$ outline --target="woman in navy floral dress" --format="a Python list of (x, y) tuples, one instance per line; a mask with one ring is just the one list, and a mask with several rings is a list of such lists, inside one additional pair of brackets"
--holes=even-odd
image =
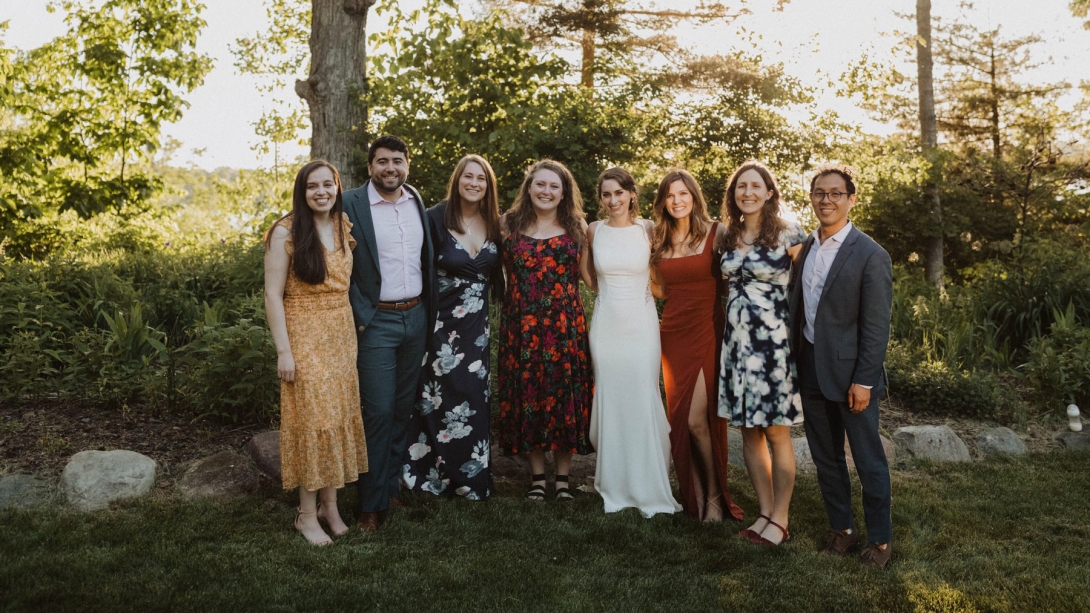
[(789, 350), (787, 286), (793, 257), (806, 237), (798, 224), (779, 218), (779, 191), (772, 173), (760, 162), (748, 161), (732, 175), (725, 194), (721, 218), (728, 223), (722, 246), (721, 271), (728, 284), (727, 323), (721, 356), (719, 413), (742, 431), (744, 460), (761, 509), (756, 523), (738, 535), (763, 545), (775, 545), (788, 539), (788, 512), (796, 470), (790, 426), (803, 421), (795, 361)]
[(423, 394), (408, 428), (408, 442), (402, 479), (409, 488), (446, 496), (458, 495), (470, 500), (484, 500), (492, 493), (493, 483), (489, 466), (490, 450), (489, 418), (490, 414), (489, 292), (502, 295), (503, 279), (499, 258), (499, 216), (495, 176), (488, 162), (475, 154), (461, 159), (450, 179), (446, 199), (427, 211), (428, 226), (435, 247), (439, 294), (438, 316), (425, 359)]
[(545, 499), (544, 451), (553, 451), (556, 467), (556, 499), (570, 500), (568, 477), (572, 454), (589, 453), (587, 438), (593, 385), (587, 326), (579, 292), (580, 260), (585, 243), (586, 227), (580, 193), (571, 173), (560, 163), (545, 159), (535, 164), (528, 172), (511, 209), (504, 216), (501, 225), (505, 234), (502, 255), (507, 272), (507, 293), (500, 320), (498, 434), (504, 455), (529, 454), (533, 482), (527, 497), (538, 502)]

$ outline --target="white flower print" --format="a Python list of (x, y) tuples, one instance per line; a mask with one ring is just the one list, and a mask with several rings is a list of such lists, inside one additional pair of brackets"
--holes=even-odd
[(435, 494), (439, 494), (443, 492), (449, 483), (449, 479), (439, 479), (439, 472), (437, 468), (432, 468), (427, 475), (427, 480), (422, 486), (422, 490)]
[(403, 467), (402, 480), (405, 484), (408, 489), (411, 489), (415, 486), (417, 478), (411, 472), (411, 468), (409, 464), (405, 464)]
[(764, 360), (762, 356), (751, 354), (745, 359), (745, 368), (747, 371), (759, 373), (763, 372)]
[(431, 451), (431, 447), (426, 444), (426, 434), (422, 432), (419, 436), (418, 442), (411, 445), (408, 450), (409, 451), (410, 459), (414, 461), (418, 460), (426, 456)]
[(432, 365), (434, 371), (437, 376), (442, 376), (449, 373), (458, 366), (464, 356), (464, 353), (455, 353), (456, 350), (449, 344), (444, 344), (440, 349), (435, 360)]
[(468, 366), (468, 372), (473, 373), (477, 372), (481, 368), (483, 364), (483, 360), (477, 360), (473, 362)]
[(424, 387), (421, 399), (418, 404), (419, 411), (421, 415), (427, 415), (440, 407), (442, 403), (441, 387), (439, 382), (429, 381)]
[(483, 467), (487, 468), (489, 466), (490, 454), (490, 450), (488, 440), (486, 439), (478, 442), (474, 447), (471, 457), (481, 463)]
[(450, 438), (446, 440), (465, 438), (472, 432), (473, 428), (467, 424), (469, 417), (477, 413), (470, 408), (467, 400), (450, 411), (446, 412), (443, 421), (447, 428), (439, 432), (440, 441), (444, 438), (444, 434)]
[(489, 331), (487, 326), (486, 326), (483, 334), (481, 335), (474, 341), (474, 345), (481, 348), (487, 347), (489, 342)]
[(480, 311), (484, 306), (484, 301), (481, 297), (484, 285), (480, 283), (476, 283), (470, 285), (463, 293), (461, 297), (462, 303), (453, 310), (452, 315), (456, 318), (464, 318), (466, 315)]

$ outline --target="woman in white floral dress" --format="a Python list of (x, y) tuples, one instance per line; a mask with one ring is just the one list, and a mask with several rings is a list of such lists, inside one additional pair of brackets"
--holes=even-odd
[(403, 479), (408, 488), (450, 497), (456, 495), (472, 500), (485, 500), (494, 488), (489, 463), (490, 445), (489, 424), (490, 367), (488, 309), (490, 291), (502, 294), (503, 282), (498, 250), (500, 240), (499, 215), (495, 176), (487, 161), (477, 155), (468, 155), (458, 163), (448, 186), (447, 198), (427, 211), (428, 224), (435, 247), (439, 291), (438, 316), (424, 362), (422, 397), (409, 427)]
[(718, 412), (742, 431), (744, 460), (760, 506), (758, 520), (738, 535), (759, 544), (776, 545), (789, 539), (788, 514), (796, 470), (790, 427), (803, 421), (795, 361), (789, 350), (787, 287), (793, 258), (806, 237), (797, 223), (780, 218), (780, 193), (771, 171), (759, 161), (747, 161), (732, 175), (726, 190), (721, 216), (728, 229), (722, 241), (720, 269), (729, 286), (727, 305), (727, 325), (722, 348)]

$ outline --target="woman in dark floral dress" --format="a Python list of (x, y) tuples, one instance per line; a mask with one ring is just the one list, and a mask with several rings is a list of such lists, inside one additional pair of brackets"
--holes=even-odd
[(536, 501), (545, 500), (544, 451), (553, 451), (556, 467), (555, 493), (558, 500), (571, 499), (568, 478), (572, 455), (590, 452), (587, 437), (593, 390), (593, 380), (586, 321), (579, 293), (580, 263), (587, 229), (579, 190), (569, 170), (557, 161), (541, 160), (528, 171), (514, 203), (502, 220), (503, 242), (502, 257), (507, 273), (507, 296), (501, 313), (498, 434), (504, 455), (529, 454), (533, 483), (526, 497)]
[(408, 488), (446, 496), (458, 495), (470, 500), (485, 500), (491, 493), (493, 486), (490, 464), (490, 411), (489, 290), (502, 293), (503, 279), (499, 258), (499, 215), (495, 175), (487, 161), (476, 155), (466, 155), (458, 164), (450, 179), (446, 199), (427, 211), (428, 226), (435, 247), (439, 294), (437, 321), (425, 356), (422, 397), (409, 425), (403, 479)]
[(798, 224), (780, 218), (779, 190), (771, 172), (762, 162), (747, 161), (734, 173), (727, 185), (721, 215), (728, 227), (722, 242), (720, 269), (729, 286), (727, 305), (727, 331), (723, 340), (718, 406), (719, 415), (741, 429), (745, 462), (760, 508), (758, 520), (738, 535), (762, 545), (776, 545), (789, 539), (788, 514), (797, 465), (789, 427), (803, 422), (795, 362), (789, 348), (787, 287), (793, 258), (806, 238)]

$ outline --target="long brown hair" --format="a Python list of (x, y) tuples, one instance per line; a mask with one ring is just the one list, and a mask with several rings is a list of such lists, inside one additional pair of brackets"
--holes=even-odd
[(339, 173), (335, 166), (324, 160), (313, 160), (302, 167), (295, 178), (292, 202), (293, 206), (292, 211), (274, 222), (265, 237), (265, 249), (268, 250), (274, 229), (285, 220), (291, 218), (291, 237), (293, 245), (292, 266), (296, 277), (307, 284), (321, 284), (326, 278), (327, 270), (326, 265), (325, 248), (318, 234), (314, 221), (314, 214), (306, 200), (307, 182), (311, 173), (320, 168), (327, 168), (332, 172), (337, 189), (335, 202), (329, 214), (334, 223), (335, 248), (339, 251), (345, 248), (343, 237), (343, 207), (342, 186)]
[[(638, 190), (635, 180), (631, 174), (625, 169), (618, 167), (612, 167), (602, 172), (598, 178), (596, 188), (596, 198), (601, 201), (602, 186), (605, 180), (613, 180), (617, 182), (621, 188), (632, 193), (632, 197), (628, 211), (630, 220), (634, 221), (639, 217)], [(598, 219), (606, 219), (608, 216), (608, 210), (604, 207), (598, 206)]]
[(558, 223), (576, 242), (581, 247), (586, 239), (582, 223), (586, 216), (580, 191), (571, 172), (562, 163), (552, 160), (544, 159), (537, 162), (528, 169), (514, 202), (507, 213), (507, 225), (511, 234), (520, 234), (537, 220), (530, 194), (530, 188), (535, 174), (544, 169), (554, 172), (560, 177), (563, 191), (562, 199), (557, 209)]
[(653, 208), (655, 223), (652, 234), (652, 244), (651, 265), (657, 264), (665, 254), (673, 248), (673, 232), (678, 223), (666, 209), (666, 202), (670, 187), (675, 181), (682, 181), (690, 192), (693, 200), (693, 208), (689, 216), (689, 227), (686, 243), (695, 251), (704, 239), (712, 221), (707, 211), (706, 203), (701, 190), (694, 177), (685, 169), (673, 169), (661, 180), (656, 192)]
[(747, 160), (732, 175), (727, 185), (721, 210), (721, 218), (726, 225), (727, 230), (720, 250), (735, 250), (744, 232), (744, 216), (735, 199), (735, 191), (741, 175), (750, 170), (756, 171), (761, 177), (766, 187), (772, 194), (761, 208), (760, 212), (761, 218), (759, 234), (754, 243), (769, 249), (774, 249), (778, 246), (779, 236), (785, 225), (779, 215), (780, 209), (780, 192), (773, 173), (762, 162), (755, 160)]
[(481, 166), (486, 176), (486, 191), (478, 205), (481, 215), (486, 227), (487, 239), (498, 245), (501, 240), (497, 188), (497, 184), (494, 172), (489, 163), (481, 156), (474, 154), (468, 154), (459, 160), (449, 180), (446, 195), (447, 204), (444, 215), (444, 224), (447, 228), (464, 234), (462, 214), (462, 199), (458, 187), (459, 180), (469, 163), (476, 163)]

